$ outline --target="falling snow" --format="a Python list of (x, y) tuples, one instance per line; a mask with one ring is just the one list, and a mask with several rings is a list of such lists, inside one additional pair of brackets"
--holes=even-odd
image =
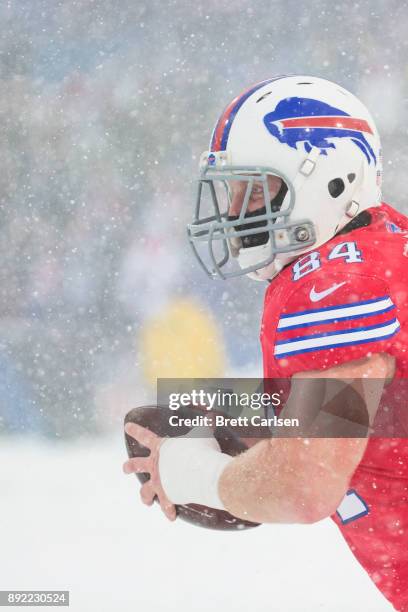
[[(101, 449), (107, 439), (109, 459), (118, 471), (122, 457), (111, 438), (120, 436), (123, 416), (130, 407), (156, 397), (148, 372), (157, 368), (157, 351), (146, 366), (146, 334), (169, 321), (179, 321), (177, 307), (192, 305), (211, 327), (213, 342), (221, 347), (217, 355), (218, 373), (260, 374), (261, 356), (258, 340), (264, 288), (245, 279), (216, 284), (204, 276), (193, 259), (184, 232), (192, 214), (199, 155), (207, 147), (213, 125), (224, 106), (250, 83), (281, 73), (315, 74), (335, 81), (358, 94), (371, 109), (382, 135), (384, 154), (384, 198), (402, 212), (408, 212), (405, 175), (408, 161), (407, 96), (408, 16), (404, 1), (333, 3), (317, 0), (310, 3), (212, 0), (153, 2), (73, 0), (23, 0), (1, 3), (0, 104), (0, 254), (0, 437), (2, 448), (0, 482), (5, 483), (6, 516), (12, 522), (15, 504), (25, 509), (20, 518), (25, 537), (33, 500), (37, 528), (28, 530), (29, 551), (44, 545), (39, 536), (47, 530), (47, 503), (54, 509), (50, 555), (39, 567), (35, 557), (17, 581), (21, 558), (12, 556), (17, 547), (11, 529), (1, 536), (12, 561), (6, 588), (65, 586), (65, 579), (47, 584), (40, 578), (54, 565), (60, 528), (65, 546), (86, 532), (99, 562), (111, 554), (106, 529), (98, 513), (117, 484), (112, 473), (104, 483), (100, 472), (113, 467), (109, 462), (98, 464), (95, 504), (85, 526), (78, 517), (72, 524), (75, 539), (63, 520), (67, 508), (77, 518), (76, 496), (91, 496), (93, 481), (85, 482), (78, 457), (88, 460), (85, 440), (94, 440), (96, 457), (105, 457)], [(338, 599), (310, 594), (311, 610), (357, 610), (372, 598), (372, 611), (388, 608), (362, 573), (357, 575), (366, 598), (347, 598), (341, 585)], [(133, 535), (119, 523), (123, 515), (111, 506), (108, 523), (118, 563), (132, 563), (135, 546), (117, 545)], [(120, 598), (98, 603), (98, 610), (135, 609), (123, 583)], [(15, 465), (24, 473), (23, 456), (31, 466), (27, 499), (9, 467)], [(296, 609), (308, 596), (309, 585), (300, 570), (303, 592), (285, 609), (281, 590), (279, 610)], [(47, 498), (47, 468), (55, 459), (61, 470), (48, 473), (59, 497)], [(69, 551), (67, 574), (78, 585), (84, 577), (71, 572), (79, 550)], [(215, 600), (226, 612), (249, 608), (234, 605), (220, 592)], [(270, 580), (267, 554), (256, 570), (262, 580)], [(151, 526), (174, 544), (175, 538), (154, 518)], [(274, 547), (273, 532), (255, 541), (260, 546)], [(41, 472), (42, 497), (34, 498), (37, 473)], [(26, 449), (22, 446), (27, 432), (39, 438)], [(273, 552), (273, 558), (290, 572), (290, 554), (284, 561)], [(308, 551), (304, 560), (312, 569), (317, 561)], [(84, 593), (79, 610), (92, 609)], [(180, 610), (185, 599), (170, 591)], [(277, 589), (268, 586), (264, 595), (272, 599)], [(284, 543), (286, 535), (280, 530), (277, 538)], [(99, 575), (90, 581), (98, 589)], [(127, 510), (127, 527), (134, 516)], [(403, 533), (394, 522), (389, 529)], [(316, 536), (326, 538), (324, 527)], [(240, 549), (231, 547), (235, 559)], [(127, 490), (122, 504), (129, 503)]]

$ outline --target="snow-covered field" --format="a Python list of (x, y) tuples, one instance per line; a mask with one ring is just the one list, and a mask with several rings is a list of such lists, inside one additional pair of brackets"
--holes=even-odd
[(165, 611), (280, 612), (345, 611), (384, 612), (391, 609), (357, 564), (332, 523), (328, 520), (313, 526), (263, 526), (247, 532), (221, 533), (195, 528), (179, 521), (174, 524), (167, 523), (156, 506), (152, 509), (142, 506), (138, 499), (138, 484), (133, 476), (124, 477), (120, 468), (125, 455), (120, 432), (115, 439), (93, 439), (56, 445), (42, 440), (15, 438), (0, 438), (0, 589), (70, 589), (71, 609), (76, 612), (160, 612)]

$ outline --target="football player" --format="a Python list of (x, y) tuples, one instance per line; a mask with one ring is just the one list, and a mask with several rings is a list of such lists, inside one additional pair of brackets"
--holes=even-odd
[[(249, 88), (227, 106), (214, 128), (209, 151), (201, 155), (199, 188), (194, 219), (187, 232), (202, 267), (212, 277), (230, 278), (242, 274), (268, 283), (261, 329), (265, 379), (288, 378), (294, 387), (298, 381), (340, 380), (351, 386), (364, 398), (363, 412), (350, 419), (373, 428), (381, 408), (392, 415), (394, 428), (389, 437), (275, 437), (258, 441), (235, 459), (221, 452), (215, 438), (183, 438), (163, 439), (135, 424), (127, 423), (126, 432), (152, 451), (149, 457), (128, 460), (125, 472), (148, 472), (152, 478), (140, 489), (143, 502), (151, 504), (156, 495), (167, 517), (175, 519), (175, 504), (195, 503), (226, 510), (235, 516), (256, 522), (285, 523), (312, 523), (331, 516), (338, 525), (350, 548), (376, 584), (398, 611), (408, 610), (408, 445), (405, 438), (408, 427), (407, 396), (389, 389), (408, 376), (407, 348), (408, 344), (408, 219), (381, 200), (381, 148), (376, 126), (365, 106), (352, 94), (337, 84), (315, 77), (284, 76), (266, 80)], [(311, 408), (300, 400), (291, 403), (290, 413), (300, 415)], [(344, 418), (341, 402), (331, 414), (333, 421)], [(207, 213), (208, 197), (214, 212)]]

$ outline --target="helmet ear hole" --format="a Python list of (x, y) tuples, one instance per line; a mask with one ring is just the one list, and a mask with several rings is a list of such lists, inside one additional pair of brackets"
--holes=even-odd
[(331, 180), (328, 184), (328, 190), (330, 194), (333, 198), (336, 198), (342, 194), (345, 188), (344, 180), (340, 178), (336, 178)]

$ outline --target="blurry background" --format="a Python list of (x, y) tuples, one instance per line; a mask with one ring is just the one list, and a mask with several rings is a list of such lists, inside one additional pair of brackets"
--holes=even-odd
[[(156, 397), (152, 382), (156, 372), (195, 372), (197, 351), (205, 337), (210, 343), (205, 365), (209, 372), (259, 374), (261, 363), (258, 336), (264, 286), (243, 278), (225, 283), (208, 281), (193, 258), (185, 237), (185, 224), (191, 218), (199, 154), (207, 147), (213, 125), (226, 104), (250, 83), (281, 73), (309, 73), (335, 80), (361, 97), (373, 113), (382, 135), (384, 154), (384, 199), (407, 213), (406, 195), (408, 68), (408, 5), (400, 0), (362, 0), (358, 2), (203, 0), (188, 1), (124, 0), (5, 0), (0, 6), (0, 482), (12, 518), (18, 505), (25, 507), (25, 485), (33, 487), (44, 467), (58, 465), (39, 489), (36, 515), (45, 530), (52, 512), (65, 524), (64, 507), (52, 507), (56, 500), (46, 483), (68, 478), (81, 478), (77, 452), (87, 464), (90, 486), (100, 486), (96, 499), (104, 500), (103, 482), (95, 477), (106, 444), (113, 462), (106, 490), (115, 491), (122, 455), (120, 424), (127, 409)], [(12, 537), (6, 547), (3, 521), (6, 557), (17, 555), (7, 578), (14, 574), (17, 587), (20, 550)], [(134, 483), (128, 485), (120, 503), (125, 507), (132, 489), (132, 508), (140, 512)], [(176, 341), (181, 363), (165, 361)], [(29, 588), (48, 588), (36, 576)], [(84, 535), (92, 524), (91, 516), (81, 524)], [(27, 433), (35, 435), (25, 458)], [(27, 524), (21, 547), (31, 542)], [(51, 441), (63, 438), (57, 450)], [(61, 588), (70, 588), (66, 580), (60, 579)]]
[(192, 300), (206, 316), (212, 313), (217, 321), (219, 344), (226, 344), (226, 368), (259, 368), (258, 330), (264, 287), (243, 278), (228, 283), (208, 281), (193, 259), (185, 237), (185, 225), (192, 213), (198, 156), (206, 149), (213, 126), (224, 106), (247, 85), (279, 73), (312, 73), (335, 80), (361, 97), (375, 115), (384, 143), (384, 193), (387, 200), (404, 211), (407, 147), (408, 45), (405, 34), (408, 23), (407, 5), (399, 0), (339, 3), (283, 1), (144, 2), (23, 0), (1, 3), (0, 78), (0, 349), (1, 429), (34, 429), (55, 437), (107, 430), (145, 392), (151, 400), (155, 393), (144, 386), (141, 337), (156, 316), (164, 316), (176, 299)]
[[(179, 325), (166, 311), (183, 299), (178, 320), (186, 319), (183, 309), (199, 309), (203, 317), (215, 318), (214, 343), (226, 348), (219, 375), (239, 367), (248, 372), (260, 367), (258, 332), (264, 286), (242, 278), (227, 283), (208, 281), (193, 258), (185, 237), (185, 225), (192, 215), (199, 154), (206, 149), (213, 126), (225, 105), (247, 85), (279, 73), (311, 73), (335, 80), (361, 97), (375, 115), (384, 143), (384, 193), (387, 200), (404, 211), (407, 143), (408, 10), (400, 0), (337, 3), (323, 2), (300, 3), (295, 0), (255, 1), (142, 1), (84, 0), (66, 1), (22, 0), (1, 3), (0, 78), (0, 353), (0, 430), (29, 429), (60, 437), (107, 430), (144, 394), (152, 400), (155, 392), (146, 385), (144, 339), (156, 317), (162, 317), (161, 329)], [(154, 348), (150, 361), (170, 349), (171, 340)]]

